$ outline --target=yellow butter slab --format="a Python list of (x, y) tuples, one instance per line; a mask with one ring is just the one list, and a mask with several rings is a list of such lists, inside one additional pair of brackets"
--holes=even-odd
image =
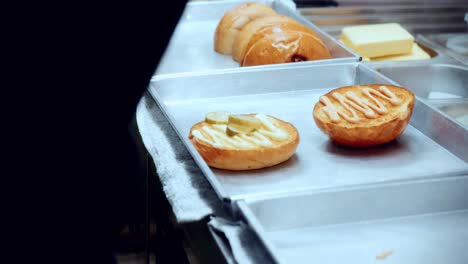
[[(362, 57), (362, 61), (371, 61), (371, 59), (367, 57)], [(339, 43), (340, 41), (342, 44), (346, 44), (343, 42), (343, 39), (339, 39)]]
[(345, 27), (342, 31), (342, 42), (347, 46), (363, 57), (367, 57), (369, 58), (410, 53), (412, 49), (412, 45), (414, 41), (414, 37), (397, 23), (389, 23), (387, 24), (379, 24)]
[(431, 58), (429, 54), (424, 51), (418, 44), (414, 43), (413, 46), (411, 53), (407, 54), (399, 55), (387, 56), (372, 58), (372, 61), (396, 61), (415, 60), (422, 60), (429, 59)]

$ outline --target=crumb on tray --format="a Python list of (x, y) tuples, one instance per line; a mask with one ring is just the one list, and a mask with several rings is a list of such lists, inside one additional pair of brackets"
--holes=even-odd
[(376, 259), (379, 260), (383, 260), (387, 257), (394, 253), (394, 251), (392, 250), (388, 250), (386, 251), (385, 251), (377, 255), (376, 254)]

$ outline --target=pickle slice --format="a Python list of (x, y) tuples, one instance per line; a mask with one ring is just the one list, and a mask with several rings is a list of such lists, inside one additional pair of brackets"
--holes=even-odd
[(216, 112), (210, 112), (206, 114), (205, 119), (206, 122), (212, 124), (227, 124), (228, 122), (229, 116), (232, 115), (228, 112), (223, 111), (220, 111)]
[(228, 124), (230, 125), (234, 125), (237, 127), (241, 127), (241, 130), (250, 132), (250, 131), (261, 128), (261, 124), (262, 124), (260, 120), (252, 116), (246, 115), (231, 115), (228, 120)]
[(228, 119), (228, 124), (226, 130), (227, 135), (229, 136), (233, 136), (239, 134), (247, 134), (255, 130), (260, 128), (262, 124), (260, 120), (252, 116), (246, 115), (231, 115)]
[(246, 134), (251, 132), (255, 129), (250, 128), (246, 126), (241, 126), (233, 124), (228, 124), (226, 128), (226, 134), (231, 137), (240, 134)]

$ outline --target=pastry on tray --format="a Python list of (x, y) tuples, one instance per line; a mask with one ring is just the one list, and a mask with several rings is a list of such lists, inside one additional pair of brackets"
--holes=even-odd
[(330, 51), (313, 30), (289, 17), (277, 14), (274, 10), (263, 4), (247, 2), (228, 11), (219, 22), (215, 32), (214, 43), (215, 51), (222, 54), (232, 54), (233, 60), (239, 62), (240, 66), (249, 66), (282, 63), (327, 59), (331, 57)]
[(326, 59), (331, 58), (330, 54), (327, 48), (320, 39), (311, 34), (299, 31), (291, 30), (285, 30), (278, 26), (274, 26), (265, 30), (263, 36), (254, 42), (247, 50), (241, 64), (243, 66), (249, 66), (270, 64), (296, 62)]
[(331, 140), (341, 145), (357, 147), (373, 146), (383, 144), (393, 140), (402, 134), (409, 122), (413, 111), (415, 99), (413, 93), (402, 87), (384, 84), (369, 84), (365, 85), (359, 85), (342, 87), (335, 89), (320, 97), (319, 102), (316, 103), (313, 112), (313, 116), (317, 126), (331, 138)]
[(233, 43), (236, 37), (240, 31), (246, 24), (254, 19), (265, 16), (271, 15), (275, 15), (277, 13), (268, 6), (260, 3), (248, 2), (234, 8), (224, 14), (218, 25), (216, 29), (215, 35), (214, 46), (216, 51), (223, 54), (231, 54), (232, 50)]
[(274, 26), (278, 26), (283, 29), (294, 30), (303, 32), (308, 33), (315, 36), (315, 32), (309, 28), (301, 24), (293, 19), (286, 16), (280, 15), (275, 15), (271, 16), (268, 16), (252, 20), (252, 21), (245, 25), (235, 39), (233, 46), (232, 54), (232, 58), (236, 61), (241, 63), (248, 48), (259, 39), (265, 35), (264, 29)]
[(258, 169), (273, 166), (288, 160), (294, 154), (299, 141), (299, 134), (296, 128), (291, 124), (271, 116), (262, 114), (232, 115), (226, 112), (212, 112), (207, 114), (205, 120), (194, 125), (190, 130), (189, 139), (208, 165), (215, 168), (230, 170), (245, 170)]

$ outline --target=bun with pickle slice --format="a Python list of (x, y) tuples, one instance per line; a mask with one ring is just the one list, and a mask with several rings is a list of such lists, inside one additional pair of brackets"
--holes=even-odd
[(189, 139), (208, 165), (215, 168), (230, 170), (248, 170), (264, 168), (274, 166), (287, 160), (294, 154), (299, 142), (299, 134), (296, 128), (291, 124), (271, 116), (262, 114), (232, 115), (226, 112), (216, 112), (212, 113), (208, 113), (205, 120), (194, 125), (190, 130)]

